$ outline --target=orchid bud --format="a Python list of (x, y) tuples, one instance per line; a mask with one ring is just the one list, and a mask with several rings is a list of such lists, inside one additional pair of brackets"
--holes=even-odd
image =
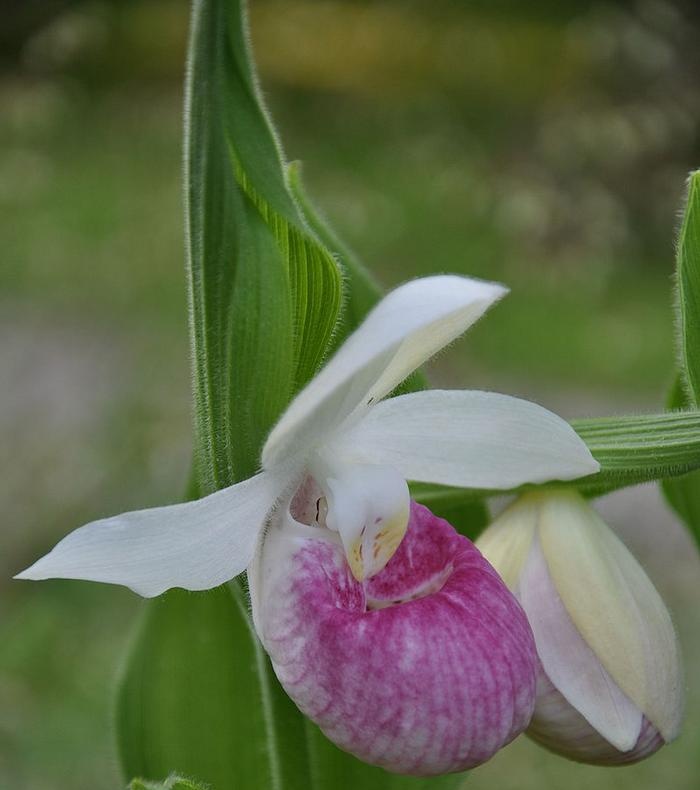
[(482, 535), (477, 544), (522, 604), (532, 627), (540, 662), (535, 712), (527, 734), (551, 751), (578, 761), (603, 765), (633, 763), (650, 755), (679, 734), (683, 705), (682, 671), (676, 634), (666, 607), (640, 564), (585, 500), (575, 491), (551, 491), (527, 494), (519, 498)]
[(301, 710), (320, 726), (329, 739), (366, 762), (403, 774), (430, 775), (462, 770), (483, 762), (528, 727), (534, 704), (537, 658), (530, 627), (517, 601), (472, 543), (426, 508), (412, 501), (406, 535), (389, 561), (369, 577), (358, 579), (345, 555), (342, 536), (323, 525), (323, 514), (312, 502), (319, 492), (307, 485), (300, 492), (310, 496), (311, 506), (299, 496), (269, 529), (256, 562), (248, 573), (256, 628), (282, 685)]

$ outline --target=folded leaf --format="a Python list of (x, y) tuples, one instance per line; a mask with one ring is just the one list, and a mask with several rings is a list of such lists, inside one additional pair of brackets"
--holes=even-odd
[[(678, 477), (665, 479), (661, 483), (662, 490), (668, 502), (692, 533), (696, 541), (700, 544), (700, 470)], [(669, 396), (668, 403), (669, 408), (682, 408), (689, 405), (688, 396), (679, 377), (676, 381)]]
[(584, 493), (595, 496), (624, 487), (653, 480), (679, 476), (700, 468), (700, 411), (681, 411), (647, 415), (578, 420), (572, 421), (573, 427), (584, 440), (601, 467), (601, 472), (579, 482), (577, 487)]
[[(677, 302), (680, 332), (678, 338), (681, 363), (681, 373), (672, 390), (669, 400), (669, 408), (698, 408), (700, 404), (700, 170), (690, 174), (687, 201), (677, 249)], [(700, 543), (700, 472), (693, 472), (684, 476), (662, 481), (662, 488), (667, 500), (689, 528), (698, 543)]]
[(196, 1), (193, 8), (186, 95), (185, 164), (186, 222), (198, 466), (205, 494), (254, 473), (261, 442), (294, 392), (311, 378), (327, 351), (340, 308), (341, 280), (335, 260), (309, 230), (287, 186), (281, 153), (264, 110), (250, 61), (242, 2)]
[(678, 293), (677, 302), (680, 333), (679, 340), (682, 368), (682, 374), (687, 390), (689, 404), (696, 407), (700, 404), (700, 170), (690, 174), (688, 185), (688, 192), (683, 221), (679, 237), (677, 253), (677, 285)]

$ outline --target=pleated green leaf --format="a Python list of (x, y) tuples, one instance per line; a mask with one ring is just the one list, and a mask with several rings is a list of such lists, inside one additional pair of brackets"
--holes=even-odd
[[(661, 482), (662, 489), (667, 501), (690, 530), (696, 541), (700, 546), (700, 470), (679, 477), (669, 478)], [(690, 406), (688, 394), (679, 375), (670, 393), (668, 401), (669, 408), (680, 409)]]
[[(668, 406), (673, 409), (697, 409), (700, 405), (700, 171), (690, 174), (687, 199), (679, 238), (677, 254), (677, 305), (679, 317), (679, 332), (678, 341), (681, 363), (681, 373), (671, 392)], [(700, 472), (693, 472), (686, 475), (662, 481), (662, 489), (668, 502), (686, 524), (700, 545)]]
[(689, 404), (696, 408), (700, 405), (700, 171), (696, 171), (689, 176), (687, 200), (678, 242), (677, 257), (677, 304), (679, 316), (679, 342), (683, 379), (686, 386)]
[(288, 187), (282, 155), (263, 107), (251, 64), (244, 6), (237, 0), (196, 0), (193, 7), (186, 93), (185, 160), (187, 246), (198, 468), (205, 494), (248, 476), (256, 469), (261, 442), (293, 394), (311, 378), (328, 350), (341, 304), (341, 277), (336, 261), (308, 227)]
[(341, 264), (344, 277), (344, 307), (342, 324), (335, 338), (335, 344), (337, 345), (353, 330), (359, 325), (369, 311), (382, 298), (382, 290), (369, 271), (356, 255), (337, 235), (309, 198), (302, 184), (300, 163), (294, 162), (288, 166), (288, 175), (290, 187), (302, 211), (307, 222), (327, 248), (332, 251)]
[(700, 468), (700, 411), (685, 411), (636, 416), (614, 417), (598, 419), (575, 420), (571, 423), (601, 465), (601, 472), (577, 482), (580, 490), (590, 495), (599, 495), (624, 487), (654, 480), (680, 476)]

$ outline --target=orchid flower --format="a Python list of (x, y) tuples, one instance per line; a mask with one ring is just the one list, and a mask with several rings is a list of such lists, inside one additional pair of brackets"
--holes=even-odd
[(143, 596), (155, 596), (174, 586), (199, 591), (222, 584), (248, 568), (255, 626), (286, 691), (337, 744), (366, 760), (396, 771), (425, 774), (457, 770), (482, 762), (526, 727), (534, 704), (536, 658), (530, 628), (517, 602), (472, 544), (427, 510), (411, 502), (407, 479), (467, 488), (502, 490), (552, 479), (569, 480), (596, 472), (599, 467), (573, 429), (556, 415), (533, 403), (496, 393), (431, 390), (385, 399), (410, 373), (459, 336), (507, 291), (502, 285), (456, 276), (436, 276), (411, 281), (384, 297), (311, 382), (296, 396), (271, 432), (262, 452), (259, 474), (194, 502), (128, 513), (87, 524), (65, 537), (52, 551), (18, 576), (25, 579), (74, 578), (124, 584)]
[(683, 679), (678, 644), (672, 621), (660, 596), (636, 559), (580, 495), (571, 490), (525, 494), (498, 517), (476, 542), (522, 604), (532, 627), (540, 660), (535, 713), (527, 734), (547, 748), (577, 761), (605, 765), (633, 763), (652, 754), (679, 733), (683, 710)]

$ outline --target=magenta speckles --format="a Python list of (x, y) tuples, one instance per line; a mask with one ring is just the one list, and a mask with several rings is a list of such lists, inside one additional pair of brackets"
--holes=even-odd
[(307, 528), (290, 542), (280, 535), (296, 529), (292, 524), (269, 534), (264, 552), (279, 552), (279, 542), (287, 540), (286, 563), (274, 562), (275, 573), (264, 575), (259, 600), (258, 627), (282, 685), (303, 711), (313, 719), (333, 742), (364, 760), (396, 772), (426, 775), (462, 770), (484, 762), (527, 727), (533, 711), (537, 661), (532, 633), (520, 606), (476, 548), (448, 524), (413, 502), (408, 533), (384, 571), (362, 585), (351, 576), (341, 547), (335, 542), (313, 539), (314, 530)]

